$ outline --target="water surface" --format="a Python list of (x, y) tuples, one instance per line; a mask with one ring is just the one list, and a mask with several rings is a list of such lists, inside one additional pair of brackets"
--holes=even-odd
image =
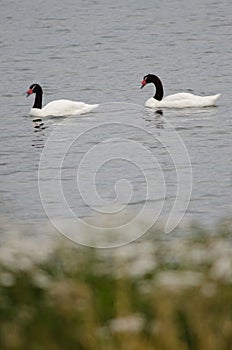
[[(25, 222), (40, 223), (47, 217), (41, 204), (38, 187), (38, 170), (40, 157), (48, 137), (64, 119), (46, 118), (43, 126), (36, 128), (28, 113), (33, 101), (25, 98), (25, 91), (35, 81), (44, 87), (44, 103), (54, 99), (65, 98), (101, 104), (99, 109), (88, 115), (80, 117), (72, 117), (70, 134), (59, 135), (61, 144), (76, 133), (87, 123), (91, 129), (100, 121), (107, 125), (85, 135), (69, 151), (62, 166), (64, 196), (75, 214), (80, 217), (95, 215), (96, 211), (82, 197), (78, 191), (76, 179), (78, 166), (86, 153), (100, 142), (115, 138), (121, 139), (120, 150), (126, 149), (123, 139), (132, 140), (143, 146), (157, 158), (157, 166), (151, 165), (148, 158), (137, 152), (137, 160), (148, 173), (158, 179), (154, 183), (154, 193), (148, 198), (146, 188), (146, 177), (136, 164), (118, 159), (107, 163), (96, 174), (96, 189), (101, 199), (110, 204), (118, 198), (116, 184), (121, 178), (132, 184), (133, 192), (128, 201), (127, 185), (124, 181), (126, 196), (121, 198), (121, 205), (128, 203), (127, 209), (139, 211), (148, 199), (156, 212), (160, 208), (160, 203), (165, 199), (160, 218), (166, 218), (175, 201), (177, 182), (176, 170), (171, 157), (166, 148), (159, 141), (159, 137), (168, 139), (170, 132), (169, 123), (183, 139), (191, 160), (193, 177), (191, 198), (185, 218), (197, 220), (204, 224), (211, 225), (231, 213), (231, 135), (232, 131), (231, 110), (231, 18), (231, 1), (197, 0), (192, 2), (174, 1), (97, 1), (24, 1), (19, 4), (9, 0), (1, 11), (1, 73), (2, 83), (0, 87), (1, 103), (0, 111), (1, 115), (1, 214), (7, 217)], [(162, 115), (146, 109), (143, 105), (145, 101), (154, 92), (150, 86), (140, 91), (140, 81), (146, 73), (154, 73), (160, 76), (164, 84), (166, 94), (184, 91), (191, 91), (197, 94), (209, 94), (222, 93), (217, 108), (174, 110), (164, 110)], [(121, 125), (108, 125), (109, 122), (117, 122), (119, 113), (114, 107), (115, 102), (121, 104), (120, 116), (124, 116), (128, 126), (120, 119)], [(86, 183), (82, 182), (83, 189), (89, 188), (89, 179), (86, 175)], [(54, 143), (54, 158), (58, 148)], [(62, 216), (62, 207), (57, 214)], [(88, 167), (85, 174), (90, 174)], [(137, 104), (133, 109), (131, 104)]]

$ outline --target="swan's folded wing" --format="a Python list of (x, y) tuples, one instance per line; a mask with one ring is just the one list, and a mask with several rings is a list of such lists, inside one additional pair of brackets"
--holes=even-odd
[(62, 99), (64, 100), (59, 100), (53, 101), (49, 103), (45, 106), (43, 108), (43, 112), (44, 116), (66, 116), (78, 114), (86, 113), (97, 107), (99, 105), (90, 105), (83, 102), (72, 101), (70, 100), (66, 100)]

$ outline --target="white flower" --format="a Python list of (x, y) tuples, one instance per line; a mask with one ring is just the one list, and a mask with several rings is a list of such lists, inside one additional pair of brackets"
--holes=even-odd
[(143, 329), (145, 321), (143, 317), (141, 315), (137, 314), (132, 314), (134, 315), (131, 315), (123, 317), (119, 317), (114, 319), (110, 321), (110, 325), (111, 331), (116, 333), (120, 332), (127, 332), (134, 333), (139, 332)]
[(46, 289), (50, 287), (51, 283), (51, 279), (50, 276), (41, 270), (36, 270), (33, 275), (33, 280), (35, 285), (42, 289)]
[(198, 272), (188, 271), (163, 271), (158, 274), (156, 278), (156, 283), (161, 286), (169, 289), (174, 291), (197, 286), (202, 282), (203, 275), (202, 274)]
[(211, 277), (217, 279), (222, 279), (226, 281), (231, 281), (232, 279), (232, 257), (227, 255), (223, 256), (222, 256), (215, 261), (210, 272)]

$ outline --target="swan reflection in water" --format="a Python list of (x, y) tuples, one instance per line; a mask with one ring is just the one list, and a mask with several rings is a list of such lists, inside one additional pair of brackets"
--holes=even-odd
[(33, 125), (35, 129), (44, 129), (45, 127), (43, 122), (41, 118), (37, 118), (33, 119)]
[(39, 149), (44, 148), (45, 142), (45, 135), (44, 130), (48, 127), (46, 126), (45, 126), (41, 118), (36, 118), (31, 122), (33, 122), (34, 132), (36, 137), (32, 140), (32, 147), (39, 148)]
[(165, 119), (163, 117), (163, 111), (162, 109), (158, 109), (154, 112), (156, 113), (150, 113), (150, 110), (148, 115), (144, 116), (145, 121), (149, 122), (149, 125), (156, 127), (158, 129), (164, 129)]

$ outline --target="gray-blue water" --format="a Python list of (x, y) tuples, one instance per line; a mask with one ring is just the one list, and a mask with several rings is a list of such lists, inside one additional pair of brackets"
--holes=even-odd
[[(38, 186), (38, 171), (41, 154), (49, 137), (57, 133), (47, 157), (46, 173), (42, 173), (42, 186), (52, 214), (62, 217), (67, 214), (51, 188), (54, 184), (54, 168), (60, 167), (63, 192), (66, 201), (74, 214), (80, 217), (93, 216), (102, 206), (121, 205), (137, 213), (149, 200), (149, 209), (166, 219), (175, 202), (178, 181), (184, 181), (181, 191), (187, 191), (181, 211), (188, 203), (188, 192), (192, 184), (192, 193), (185, 217), (210, 225), (231, 214), (232, 172), (231, 138), (232, 130), (231, 84), (232, 53), (231, 38), (232, 33), (231, 0), (196, 0), (189, 2), (178, 0), (117, 1), (107, 0), (98, 1), (70, 0), (65, 1), (25, 0), (20, 2), (8, 0), (1, 9), (0, 33), (1, 61), (0, 109), (1, 119), (1, 168), (1, 215), (19, 221), (39, 224), (47, 218), (41, 203)], [(144, 107), (144, 102), (154, 93), (151, 85), (139, 90), (142, 77), (148, 73), (155, 73), (162, 79), (166, 94), (188, 90), (201, 95), (222, 93), (217, 107), (201, 109), (163, 110), (163, 115)], [(26, 89), (34, 82), (40, 83), (44, 90), (44, 103), (62, 98), (101, 104), (97, 110), (88, 115), (70, 117), (68, 122), (61, 118), (44, 118), (44, 125), (37, 128), (28, 114), (33, 102), (33, 97), (25, 98)], [(191, 168), (182, 149), (176, 153), (181, 141), (176, 138), (175, 129), (183, 141), (190, 157)], [(192, 168), (192, 181), (188, 175), (178, 179), (175, 165), (185, 172)], [(151, 177), (149, 184), (151, 191), (147, 196), (147, 177)], [(99, 196), (97, 202), (94, 185)], [(153, 165), (151, 155), (157, 160)], [(65, 156), (60, 166), (63, 151)]]

